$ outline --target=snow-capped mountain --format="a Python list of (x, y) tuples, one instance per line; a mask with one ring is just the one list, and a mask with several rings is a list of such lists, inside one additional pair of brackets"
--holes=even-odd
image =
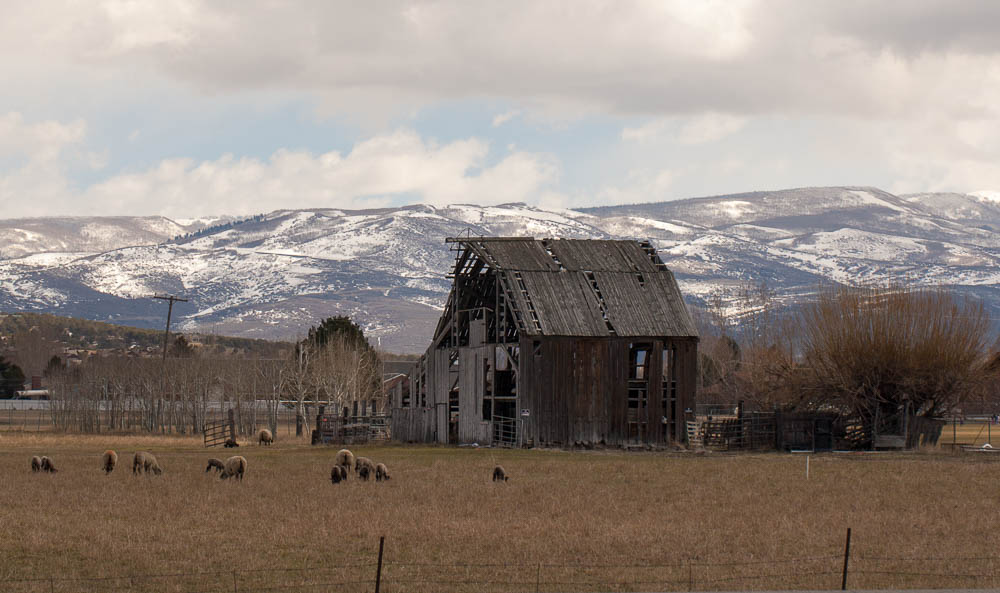
[[(463, 204), (440, 208), (422, 205), (372, 210), (285, 210), (205, 228), (209, 221), (189, 222), (187, 226), (163, 219), (41, 219), (0, 221), (0, 298), (0, 310), (33, 310), (150, 327), (163, 326), (166, 305), (149, 297), (163, 291), (190, 299), (174, 306), (179, 328), (252, 337), (295, 338), (327, 315), (349, 314), (389, 350), (414, 352), (424, 349), (445, 299), (454, 255), (443, 239), (463, 235), (652, 239), (693, 303), (703, 302), (712, 293), (764, 280), (783, 299), (794, 299), (827, 281), (848, 282), (893, 278), (954, 287), (983, 297), (991, 307), (1000, 308), (1000, 204), (983, 195), (931, 194), (897, 196), (872, 188), (837, 187), (761, 192), (648, 204), (554, 211), (518, 204), (483, 207)], [(138, 234), (110, 233), (112, 243), (100, 250), (93, 227), (109, 220)]]

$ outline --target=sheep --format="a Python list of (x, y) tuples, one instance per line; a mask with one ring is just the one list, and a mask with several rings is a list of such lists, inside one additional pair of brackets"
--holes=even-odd
[(111, 473), (115, 468), (117, 464), (118, 458), (117, 453), (112, 450), (106, 450), (102, 456), (102, 467), (107, 474)]
[(342, 465), (339, 468), (342, 481), (346, 481), (349, 475), (347, 467), (346, 467)]
[(505, 482), (509, 480), (503, 467), (497, 464), (494, 469), (492, 478), (494, 482), (497, 481), (501, 481)]
[(382, 463), (378, 463), (375, 467), (375, 477), (376, 481), (389, 480), (390, 476), (388, 471), (386, 465)]
[(239, 447), (239, 445), (236, 441), (235, 439), (230, 438), (225, 440), (224, 447), (227, 448), (232, 448)]
[(342, 471), (344, 468), (338, 465), (334, 465), (331, 470), (330, 480), (333, 484), (337, 484), (346, 479), (345, 477), (346, 473)]
[(361, 468), (367, 468), (370, 474), (374, 474), (375, 470), (375, 465), (369, 458), (365, 457), (357, 457), (355, 461), (355, 465), (354, 470), (360, 474)]
[(40, 456), (33, 456), (31, 459), (31, 468), (33, 472), (39, 472), (42, 467), (42, 462)]
[(223, 462), (217, 458), (209, 458), (207, 466), (205, 471), (206, 473), (214, 468), (217, 472), (223, 470), (224, 466)]
[(139, 451), (135, 455), (133, 461), (133, 475), (143, 472), (149, 473), (151, 470), (155, 475), (159, 475), (163, 472), (155, 457), (151, 453)]
[(258, 433), (258, 439), (259, 445), (265, 445), (270, 446), (273, 442), (273, 436), (270, 430), (266, 429), (261, 429)]
[(230, 477), (234, 477), (239, 480), (242, 481), (248, 465), (246, 459), (241, 456), (232, 456), (225, 461), (224, 467), (219, 478), (223, 480)]
[(359, 470), (359, 476), (361, 480), (368, 481), (370, 474), (370, 469), (371, 469), (369, 465), (362, 465)]
[(353, 467), (355, 463), (355, 456), (349, 449), (341, 449), (337, 454), (335, 460), (335, 465), (344, 466), (349, 469)]
[(42, 456), (40, 462), (42, 472), (43, 471), (54, 473), (58, 471), (54, 465), (53, 461), (47, 456)]

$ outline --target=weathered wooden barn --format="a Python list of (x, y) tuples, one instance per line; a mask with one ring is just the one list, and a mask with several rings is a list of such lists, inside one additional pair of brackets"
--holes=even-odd
[(649, 243), (632, 241), (513, 238), (448, 238), (456, 255), (452, 288), (430, 346), (411, 372), (409, 392), (392, 401), (392, 438), (410, 442), (470, 443), (518, 446), (629, 445), (661, 445), (685, 440), (685, 417), (694, 406), (698, 336), (674, 277)]

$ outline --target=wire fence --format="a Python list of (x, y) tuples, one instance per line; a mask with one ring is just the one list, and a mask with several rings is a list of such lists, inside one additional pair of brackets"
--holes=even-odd
[(153, 593), (247, 593), (277, 591), (409, 592), (482, 593), (530, 593), (664, 591), (699, 591), (752, 589), (840, 589), (845, 583), (849, 589), (912, 588), (994, 588), (1000, 585), (1000, 556), (961, 557), (941, 556), (922, 557), (851, 554), (829, 550), (822, 554), (797, 557), (728, 561), (717, 559), (680, 558), (660, 563), (530, 563), (393, 562), (387, 558), (332, 566), (244, 569), (212, 571), (73, 577), (58, 575), (0, 579), (0, 589), (14, 593), (124, 592)]

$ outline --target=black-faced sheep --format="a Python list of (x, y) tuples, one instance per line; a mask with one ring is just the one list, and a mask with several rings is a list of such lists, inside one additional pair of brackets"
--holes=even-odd
[(365, 457), (357, 457), (355, 461), (355, 465), (354, 470), (360, 474), (361, 469), (367, 467), (369, 474), (374, 474), (375, 470), (375, 465), (369, 458)]
[(335, 460), (335, 465), (343, 466), (349, 469), (353, 468), (355, 461), (355, 456), (350, 450), (342, 449), (337, 454)]
[(118, 457), (116, 452), (112, 450), (106, 450), (102, 456), (102, 469), (108, 474), (114, 470), (118, 461)]
[(495, 481), (501, 481), (506, 482), (509, 478), (506, 473), (503, 467), (499, 465), (496, 465), (493, 471), (492, 480)]
[(247, 460), (241, 456), (234, 456), (229, 458), (225, 462), (224, 466), (219, 479), (226, 479), (233, 476), (241, 482), (247, 469)]
[(226, 439), (224, 446), (226, 448), (234, 448), (239, 447), (239, 445), (234, 439), (230, 438), (231, 439)]
[(360, 479), (367, 481), (371, 473), (369, 465), (362, 465), (358, 471)]
[(58, 471), (54, 465), (53, 461), (47, 456), (42, 456), (40, 462), (41, 466), (41, 470), (47, 472), (54, 473)]
[(378, 463), (375, 467), (375, 477), (376, 481), (389, 480), (390, 476), (388, 471), (386, 465), (382, 463)]
[(349, 475), (348, 468), (342, 465), (338, 466), (340, 471), (341, 479), (344, 481), (346, 481)]
[(223, 470), (224, 466), (223, 462), (217, 458), (209, 458), (207, 466), (205, 471), (206, 473), (214, 468), (217, 472)]
[(331, 470), (330, 479), (333, 484), (337, 484), (345, 479), (342, 474), (343, 466), (334, 465)]
[(31, 459), (31, 468), (33, 472), (37, 472), (41, 470), (41, 466), (42, 462), (40, 456), (33, 456)]
[(162, 470), (154, 456), (148, 452), (142, 452), (140, 451), (135, 454), (133, 461), (133, 474), (136, 474), (144, 472), (148, 473), (151, 471), (156, 475), (160, 475)]
[(259, 445), (271, 445), (273, 442), (273, 436), (270, 430), (266, 429), (261, 429), (258, 433), (258, 439)]

